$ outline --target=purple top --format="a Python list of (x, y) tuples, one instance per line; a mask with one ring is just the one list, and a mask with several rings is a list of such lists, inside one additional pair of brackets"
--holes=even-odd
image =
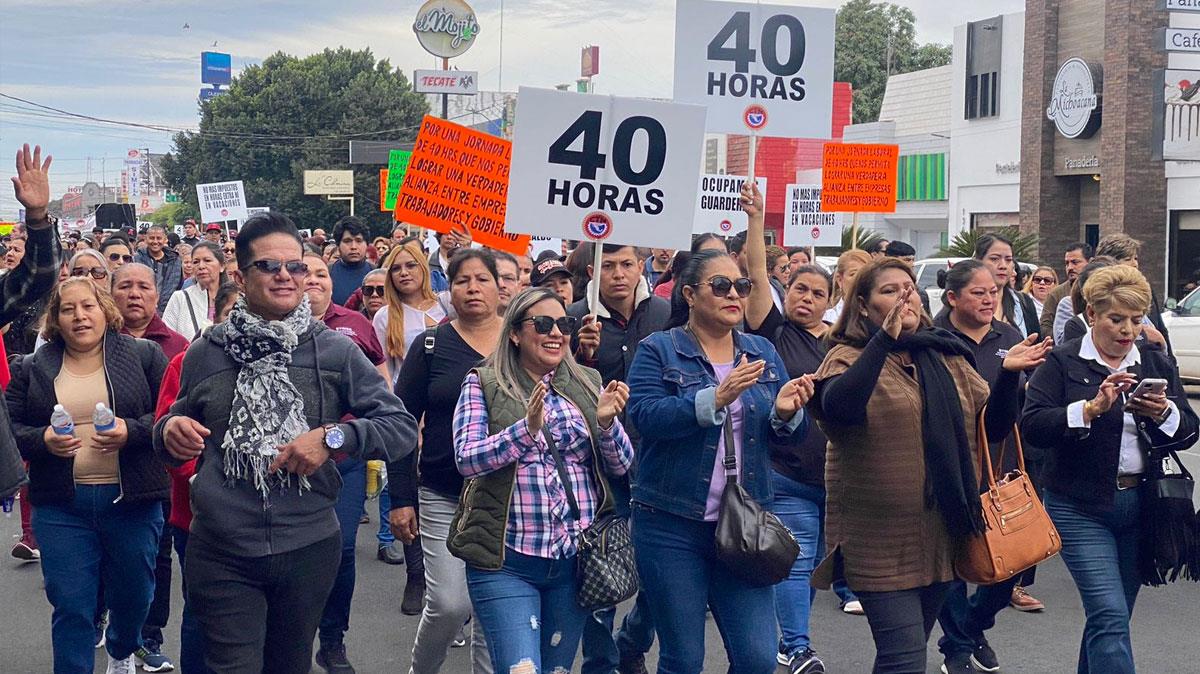
[[(718, 444), (706, 505), (704, 517), (705, 521), (716, 521), (718, 518), (721, 496), (727, 481), (723, 464), (725, 449), (724, 434), (722, 430)], [(742, 438), (743, 424), (742, 403), (738, 398), (726, 408), (732, 425), (734, 440), (734, 453), (737, 459), (739, 470), (742, 464)], [(712, 364), (718, 382), (722, 382), (734, 368), (735, 362), (731, 362), (723, 364)]]

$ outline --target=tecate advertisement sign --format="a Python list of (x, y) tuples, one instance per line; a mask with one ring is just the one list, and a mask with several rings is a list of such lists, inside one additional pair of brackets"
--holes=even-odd
[(1091, 68), (1086, 62), (1078, 58), (1072, 58), (1065, 62), (1060, 68), (1056, 76), (1047, 112), (1047, 118), (1053, 121), (1060, 134), (1070, 139), (1091, 137), (1098, 128), (1100, 121), (1098, 87)]
[(413, 85), (415, 93), (432, 94), (443, 94), (476, 95), (478, 91), (477, 81), (478, 75), (477, 71), (423, 70), (414, 70)]
[(429, 0), (422, 5), (418, 11), (413, 25), (413, 29), (422, 47), (435, 56), (443, 58), (452, 58), (462, 55), (472, 46), (479, 31), (479, 26), (472, 8), (462, 0)]

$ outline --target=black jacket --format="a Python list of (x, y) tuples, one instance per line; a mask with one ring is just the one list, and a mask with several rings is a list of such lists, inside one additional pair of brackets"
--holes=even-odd
[[(169, 480), (164, 465), (153, 451), (152, 439), (155, 405), (167, 361), (161, 349), (154, 343), (109, 331), (104, 338), (104, 367), (110, 408), (128, 425), (128, 441), (118, 453), (121, 499), (128, 502), (163, 500), (169, 498)], [(46, 448), (43, 436), (57, 399), (54, 382), (62, 367), (64, 351), (61, 341), (55, 340), (21, 359), (14, 369), (6, 395), (7, 409), (12, 421), (13, 433), (24, 457), (29, 463), (31, 503), (36, 506), (69, 503), (74, 497), (73, 459), (57, 457)]]
[[(1048, 489), (1099, 510), (1110, 508), (1113, 502), (1124, 422), (1123, 404), (1119, 401), (1108, 412), (1092, 421), (1089, 429), (1068, 429), (1067, 405), (1093, 399), (1110, 371), (1097, 363), (1080, 357), (1081, 338), (1069, 341), (1057, 347), (1031, 377), (1027, 390), (1021, 429), (1025, 437), (1037, 439), (1039, 445), (1046, 448), (1047, 463), (1043, 475), (1043, 485)], [(1167, 437), (1150, 418), (1135, 416), (1143, 451), (1185, 450), (1195, 443), (1199, 426), (1196, 414), (1192, 411), (1177, 372), (1161, 349), (1153, 346), (1138, 345), (1142, 362), (1128, 370), (1140, 379), (1161, 378), (1169, 381), (1168, 396), (1178, 408), (1180, 425), (1173, 437)]]

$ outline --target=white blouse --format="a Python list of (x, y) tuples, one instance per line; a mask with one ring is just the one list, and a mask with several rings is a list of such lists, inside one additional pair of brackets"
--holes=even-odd
[[(429, 321), (436, 325), (446, 318), (447, 314), (440, 301), (434, 303), (429, 309), (424, 311), (403, 303), (404, 316), (403, 353), (407, 353), (413, 342), (430, 327)], [(380, 308), (372, 320), (373, 327), (383, 349), (387, 352), (388, 348), (387, 340), (389, 316), (389, 307), (386, 305)], [(393, 386), (397, 380), (400, 367), (403, 361), (403, 355), (398, 356), (388, 352), (388, 366), (391, 373)]]

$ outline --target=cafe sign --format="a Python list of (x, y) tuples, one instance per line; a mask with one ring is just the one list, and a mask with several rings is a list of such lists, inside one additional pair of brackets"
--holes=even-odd
[(1081, 59), (1072, 57), (1060, 67), (1055, 79), (1049, 105), (1046, 112), (1048, 119), (1052, 120), (1060, 134), (1068, 139), (1087, 138), (1093, 135), (1100, 125), (1100, 111), (1097, 81), (1090, 66)]
[(352, 170), (305, 170), (304, 175), (304, 195), (354, 195), (354, 175)]
[(419, 8), (413, 27), (419, 42), (424, 49), (435, 56), (443, 58), (454, 58), (462, 55), (472, 46), (479, 31), (479, 26), (473, 10), (464, 0), (428, 0)]

